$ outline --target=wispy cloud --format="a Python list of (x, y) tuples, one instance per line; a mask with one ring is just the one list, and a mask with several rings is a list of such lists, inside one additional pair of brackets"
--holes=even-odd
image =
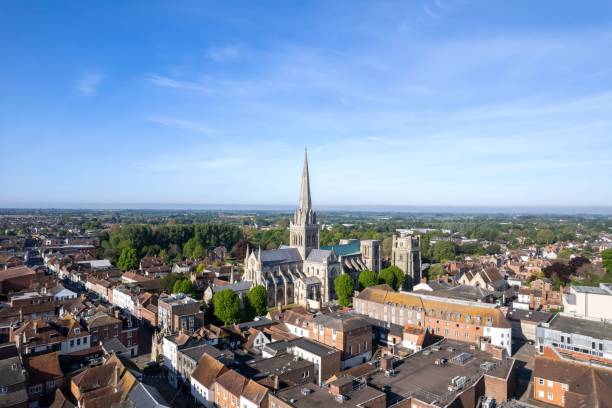
[(214, 47), (210, 48), (207, 52), (207, 56), (212, 60), (219, 63), (226, 62), (232, 60), (234, 60), (239, 57), (240, 53), (240, 48), (235, 45), (228, 45), (220, 47)]
[(83, 96), (87, 97), (94, 96), (97, 92), (98, 87), (105, 77), (99, 73), (95, 73), (87, 73), (83, 75), (76, 81), (75, 85), (75, 89)]
[(425, 13), (427, 15), (432, 18), (437, 19), (438, 19), (441, 17), (438, 13), (433, 11), (433, 7), (432, 7), (428, 4), (424, 4), (423, 6), (423, 10)]
[(169, 77), (163, 76), (156, 74), (150, 74), (145, 77), (149, 82), (157, 86), (162, 87), (182, 90), (201, 91), (205, 92), (210, 90), (203, 84), (197, 82), (189, 81), (185, 81), (174, 79)]
[(195, 121), (176, 118), (170, 117), (156, 117), (147, 117), (147, 121), (166, 127), (181, 130), (186, 130), (191, 132), (211, 134), (212, 130), (207, 126), (203, 123)]
[(439, 19), (443, 17), (443, 15), (451, 10), (451, 8), (448, 3), (442, 0), (426, 0), (422, 7), (425, 14), (434, 19)]

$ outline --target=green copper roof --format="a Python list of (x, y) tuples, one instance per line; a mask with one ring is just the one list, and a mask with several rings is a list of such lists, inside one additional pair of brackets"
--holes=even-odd
[(326, 250), (332, 250), (339, 256), (343, 256), (355, 254), (360, 253), (360, 240), (352, 243), (343, 245), (326, 246), (322, 246), (321, 249)]

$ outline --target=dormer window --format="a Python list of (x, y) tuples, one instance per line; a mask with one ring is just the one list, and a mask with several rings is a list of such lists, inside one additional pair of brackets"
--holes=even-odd
[(75, 334), (80, 334), (80, 328), (75, 328), (74, 331)]

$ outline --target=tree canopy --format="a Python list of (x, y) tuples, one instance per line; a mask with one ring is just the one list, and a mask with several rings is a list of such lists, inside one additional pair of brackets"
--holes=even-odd
[(456, 251), (454, 243), (450, 241), (438, 241), (433, 245), (432, 250), (432, 258), (438, 262), (442, 262), (455, 259)]
[(382, 270), (379, 274), (379, 278), (380, 280), (388, 285), (395, 290), (397, 290), (398, 286), (398, 282), (396, 274), (395, 275), (394, 270), (389, 267)]
[(601, 253), (602, 257), (602, 263), (604, 267), (607, 270), (608, 274), (612, 274), (612, 249), (609, 249), (605, 250)]
[(129, 224), (120, 228), (112, 229), (106, 238), (102, 239), (101, 245), (104, 249), (104, 256), (112, 260), (117, 260), (117, 255), (122, 253), (123, 248), (132, 248), (136, 250), (136, 257), (139, 258), (145, 255), (155, 255), (164, 250), (167, 256), (181, 257), (181, 249), (188, 241), (192, 240), (187, 248), (189, 252), (187, 256), (198, 255), (209, 247), (224, 246), (230, 250), (244, 236), (238, 226), (225, 223), (216, 223), (212, 222), (203, 224), (169, 224), (155, 225)]
[(190, 295), (194, 293), (195, 291), (192, 283), (190, 279), (188, 278), (184, 278), (186, 279), (176, 280), (175, 282), (172, 289), (172, 293), (181, 293)]
[(441, 276), (445, 274), (446, 272), (442, 264), (438, 263), (431, 265), (428, 270), (428, 275), (429, 279), (436, 279)]
[(226, 325), (238, 322), (240, 318), (241, 308), (240, 300), (237, 294), (230, 289), (225, 289), (214, 294), (213, 299), (214, 313), (217, 318)]
[(354, 291), (354, 283), (352, 278), (347, 274), (342, 274), (335, 278), (334, 282), (334, 286), (340, 305), (345, 307), (350, 305), (352, 296)]
[(139, 260), (136, 253), (135, 249), (127, 247), (122, 249), (121, 254), (118, 261), (118, 266), (121, 271), (125, 271), (137, 269), (139, 265)]
[(361, 288), (363, 289), (378, 284), (378, 277), (376, 273), (370, 270), (363, 270), (359, 275), (359, 276), (358, 280)]
[(250, 289), (247, 295), (247, 301), (250, 309), (255, 316), (264, 316), (267, 312), (267, 292), (264, 286), (261, 285), (257, 285)]

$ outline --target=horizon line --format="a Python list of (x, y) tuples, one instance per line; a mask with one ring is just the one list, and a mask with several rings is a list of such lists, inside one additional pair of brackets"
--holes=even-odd
[[(368, 204), (353, 205), (347, 204), (330, 204), (317, 206), (316, 210), (320, 212), (336, 212), (340, 211), (382, 213), (450, 213), (460, 214), (464, 213), (475, 214), (536, 214), (543, 215), (547, 214), (564, 215), (612, 215), (612, 206), (598, 205), (463, 205), (434, 205)], [(38, 205), (33, 205), (29, 203), (15, 203), (6, 206), (0, 203), (0, 211), (17, 210), (43, 210), (105, 211), (120, 211), (124, 210), (141, 211), (161, 210), (167, 211), (254, 211), (291, 212), (297, 207), (293, 204), (192, 204), (170, 203), (97, 203), (89, 202), (73, 203), (45, 202)]]

